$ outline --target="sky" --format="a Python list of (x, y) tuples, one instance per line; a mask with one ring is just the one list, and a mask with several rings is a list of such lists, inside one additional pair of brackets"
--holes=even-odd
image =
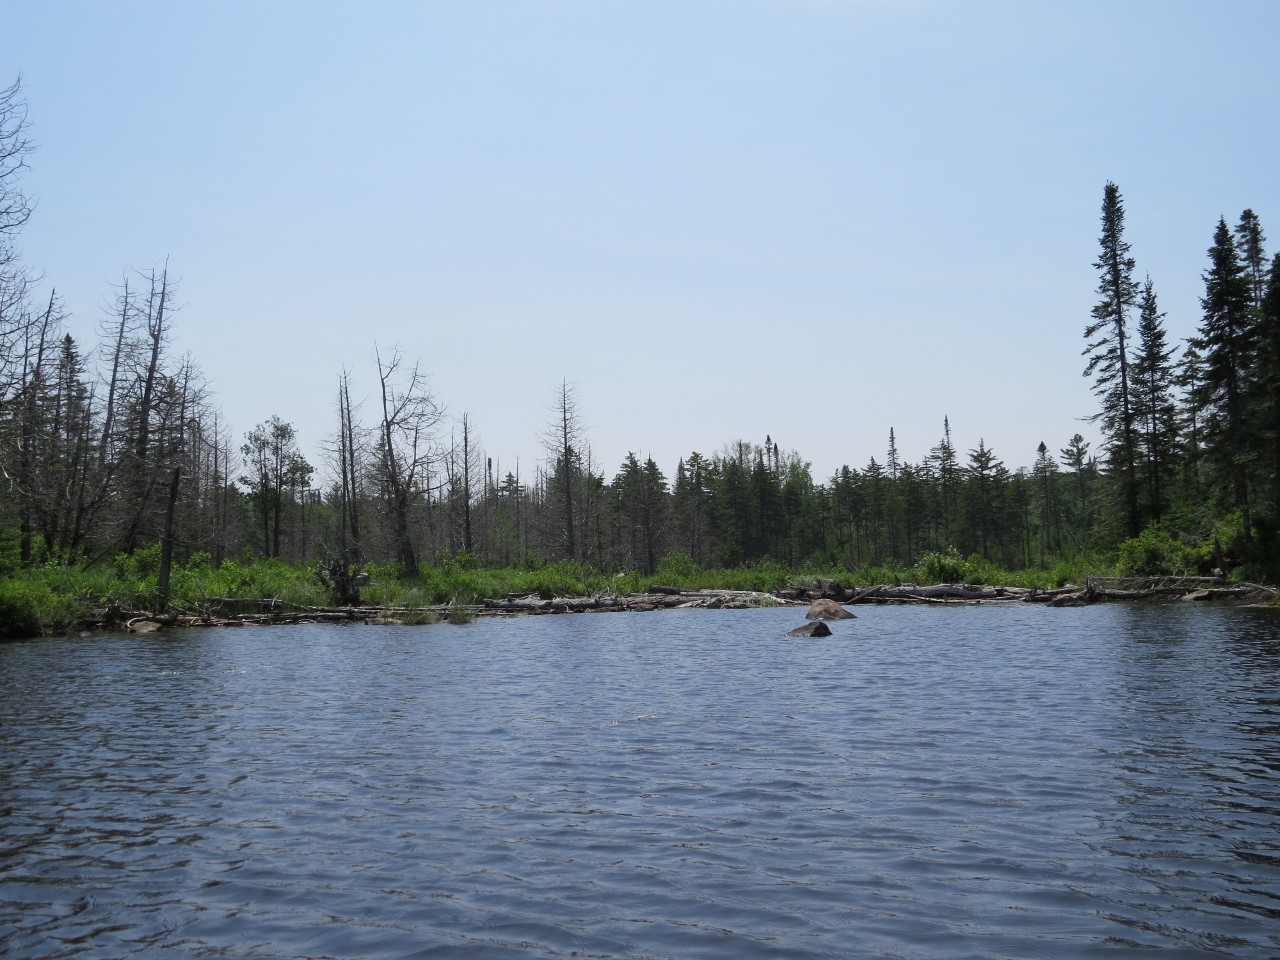
[(939, 440), (945, 415), (962, 450), (984, 441), (1012, 467), (1031, 463), (1041, 440), (1057, 451), (1078, 431), (1097, 444), (1096, 405), (1080, 353), (1095, 294), (1100, 205), (1107, 180), (1120, 185), (1139, 276), (1151, 275), (1173, 340), (1195, 333), (1207, 250), (1217, 220), (1251, 207), (1280, 244), (1280, 125), (1276, 121), (1280, 5), (1270, 3), (695, 1), (624, 2), (258, 3), (9, 3), (0, 14), (0, 83), (21, 76), (37, 149), (22, 184), (38, 206), (19, 243), (25, 259), (63, 299), (74, 335), (90, 343), (123, 272), (164, 263), (181, 282), (173, 348), (196, 357), (237, 437), (274, 414), (294, 424), (314, 464), (334, 426), (337, 376), (348, 368), (372, 421), (375, 350), (419, 361), (449, 418), (467, 414), (500, 469), (531, 469), (557, 386), (574, 384), (595, 461), (611, 476), (627, 451), (653, 456), (670, 477), (680, 457), (768, 436), (812, 462), (816, 478), (884, 456), (891, 427), (904, 457), (917, 462)]

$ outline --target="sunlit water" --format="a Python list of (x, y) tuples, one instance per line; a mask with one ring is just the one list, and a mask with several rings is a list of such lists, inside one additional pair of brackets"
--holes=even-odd
[(1121, 957), (1280, 956), (1280, 618), (1268, 612), (1178, 606), (863, 608), (825, 641), (782, 638), (801, 618), (795, 610), (679, 611), (483, 620), (467, 626), (226, 629), (148, 637), (102, 636), (0, 645), (0, 955), (23, 958), (156, 956), (369, 957)]

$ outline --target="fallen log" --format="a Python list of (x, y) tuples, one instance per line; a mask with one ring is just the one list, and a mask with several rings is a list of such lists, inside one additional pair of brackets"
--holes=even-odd
[(955, 584), (939, 584), (926, 587), (904, 585), (900, 586), (881, 585), (860, 590), (848, 603), (858, 603), (873, 602), (880, 599), (943, 599), (986, 600), (1020, 598), (1030, 591), (1026, 588), (1010, 587), (978, 587)]

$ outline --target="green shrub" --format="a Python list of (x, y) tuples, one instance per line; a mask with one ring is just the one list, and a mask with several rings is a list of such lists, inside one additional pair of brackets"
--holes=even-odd
[(944, 553), (932, 552), (924, 554), (916, 565), (917, 582), (928, 584), (971, 582), (968, 575), (969, 571), (966, 562), (953, 547), (949, 547)]
[(675, 585), (684, 585), (693, 583), (700, 571), (688, 553), (680, 552), (664, 558), (659, 564), (656, 573), (656, 577), (659, 582)]
[(1123, 576), (1155, 576), (1181, 574), (1196, 566), (1192, 552), (1157, 525), (1151, 525), (1137, 537), (1124, 540), (1118, 548), (1117, 570)]
[(42, 632), (39, 605), (33, 591), (27, 584), (10, 580), (2, 580), (0, 584), (0, 640), (39, 636)]

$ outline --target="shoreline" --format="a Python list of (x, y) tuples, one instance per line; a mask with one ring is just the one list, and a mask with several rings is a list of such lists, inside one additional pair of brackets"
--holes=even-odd
[(813, 588), (797, 588), (774, 592), (704, 589), (699, 591), (653, 584), (645, 593), (544, 597), (535, 594), (419, 607), (359, 606), (307, 606), (269, 598), (209, 598), (200, 612), (178, 609), (167, 613), (109, 608), (77, 623), (75, 629), (151, 633), (167, 628), (225, 627), (306, 624), (421, 625), (444, 622), (463, 624), (479, 617), (620, 612), (648, 612), (661, 609), (741, 609), (806, 606), (816, 600), (831, 600), (844, 606), (873, 605), (967, 605), (1033, 603), (1051, 607), (1079, 607), (1108, 602), (1204, 602), (1273, 609), (1280, 600), (1280, 590), (1254, 583), (1228, 584), (1224, 579), (1200, 577), (1089, 578), (1083, 587), (1071, 584), (1054, 589), (968, 584), (884, 584), (863, 588), (846, 587), (837, 581), (821, 581)]

